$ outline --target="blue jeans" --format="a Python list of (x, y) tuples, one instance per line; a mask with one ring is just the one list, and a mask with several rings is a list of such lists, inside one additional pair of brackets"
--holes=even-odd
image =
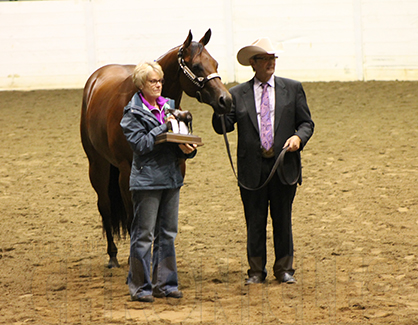
[[(170, 292), (178, 290), (178, 281), (174, 241), (178, 230), (178, 220), (179, 198), (180, 188), (175, 189), (153, 190), (148, 190), (132, 191), (132, 196), (134, 207), (134, 215), (131, 227), (130, 260), (130, 268), (128, 276), (128, 285), (131, 296), (141, 297), (146, 295), (157, 294), (168, 295)], [(152, 258), (152, 283), (151, 280), (151, 251), (153, 243)]]

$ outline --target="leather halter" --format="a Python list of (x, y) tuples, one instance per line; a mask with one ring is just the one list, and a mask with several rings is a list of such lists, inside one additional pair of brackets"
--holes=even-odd
[(220, 75), (216, 72), (208, 75), (209, 76), (203, 77), (199, 77), (195, 75), (192, 71), (185, 63), (183, 56), (183, 47), (180, 47), (180, 48), (177, 55), (178, 57), (178, 62), (181, 69), (189, 80), (195, 85), (200, 88), (204, 88), (205, 84), (212, 79), (217, 78), (221, 79)]

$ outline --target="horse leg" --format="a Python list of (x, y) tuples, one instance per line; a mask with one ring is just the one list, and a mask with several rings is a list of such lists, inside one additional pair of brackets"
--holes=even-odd
[[(131, 170), (131, 166), (130, 162), (126, 161), (119, 165), (119, 184), (120, 192), (125, 209), (127, 216), (126, 224), (126, 228), (130, 238), (131, 230), (131, 225), (133, 218), (133, 205), (131, 195), (129, 188), (129, 182)], [(130, 256), (128, 259), (128, 265), (130, 262)]]
[(91, 183), (98, 196), (98, 200), (97, 202), (99, 211), (102, 217), (103, 227), (105, 231), (107, 240), (107, 252), (109, 256), (108, 268), (119, 267), (119, 264), (117, 258), (117, 248), (114, 242), (111, 218), (112, 218), (111, 207), (111, 203), (109, 195), (110, 163), (100, 157), (96, 157), (93, 159), (89, 158), (90, 163), (89, 174)]
[(131, 231), (131, 224), (133, 217), (133, 208), (131, 196), (131, 192), (129, 190), (129, 183), (131, 168), (130, 162), (126, 161), (119, 165), (119, 185), (120, 191), (127, 216), (127, 221), (126, 225), (129, 235)]
[(183, 178), (185, 177), (186, 171), (186, 160), (184, 159), (180, 159), (180, 167)]

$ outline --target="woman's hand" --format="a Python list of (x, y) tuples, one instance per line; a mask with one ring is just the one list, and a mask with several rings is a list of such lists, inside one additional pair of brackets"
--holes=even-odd
[(167, 125), (168, 131), (173, 131), (173, 127), (171, 121), (176, 119), (175, 118), (173, 115), (170, 115), (166, 118), (165, 123)]
[(172, 115), (169, 115), (166, 119), (165, 123), (167, 124), (170, 120), (175, 120), (176, 119), (174, 115), (170, 114)]
[(179, 144), (179, 148), (183, 151), (183, 153), (187, 155), (188, 154), (192, 153), (197, 148), (197, 144)]

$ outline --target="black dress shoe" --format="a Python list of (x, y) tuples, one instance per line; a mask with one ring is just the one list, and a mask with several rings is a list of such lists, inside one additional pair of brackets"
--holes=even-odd
[(291, 275), (289, 273), (285, 273), (282, 280), (283, 283), (292, 284), (297, 282), (295, 278)]
[(250, 277), (246, 280), (245, 285), (257, 284), (264, 283), (264, 280), (259, 276), (258, 276), (255, 275)]
[(152, 302), (154, 301), (154, 297), (151, 295), (145, 295), (143, 296), (131, 296), (131, 300), (133, 301), (146, 302)]
[(166, 295), (166, 294), (159, 292), (161, 293), (153, 293), (154, 297), (159, 298), (163, 298), (165, 297), (170, 298), (174, 298), (178, 299), (183, 297), (183, 295), (181, 291), (176, 290), (171, 292)]

